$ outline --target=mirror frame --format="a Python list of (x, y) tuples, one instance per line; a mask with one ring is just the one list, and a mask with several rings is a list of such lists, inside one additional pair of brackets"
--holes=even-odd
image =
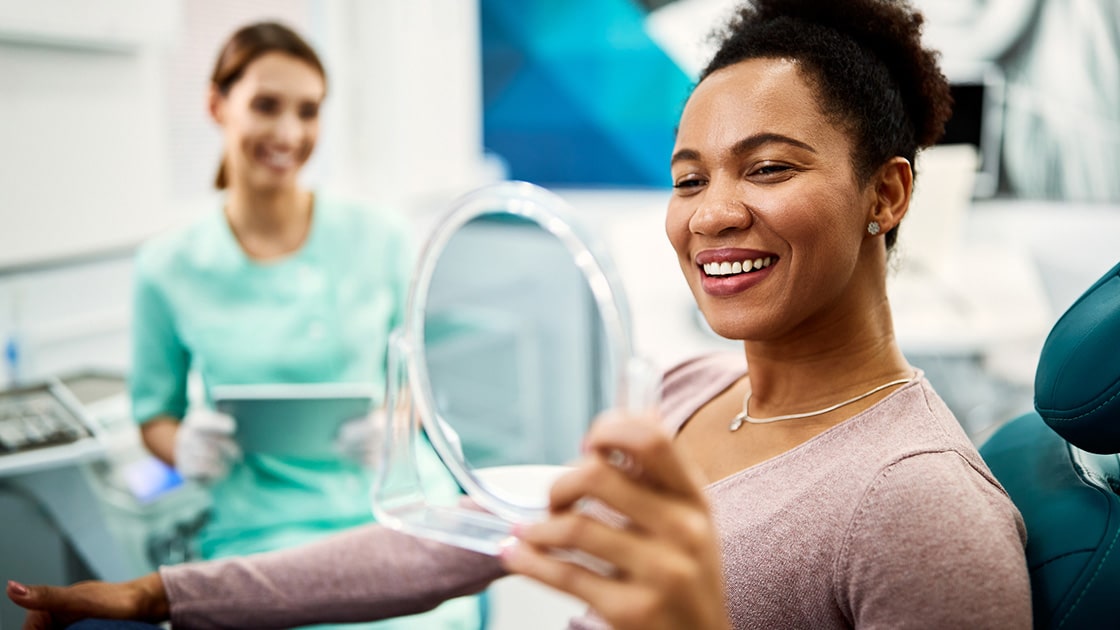
[(604, 331), (615, 391), (616, 406), (626, 406), (628, 394), (628, 366), (633, 355), (627, 303), (612, 263), (601, 240), (581, 227), (570, 215), (570, 205), (556, 194), (526, 182), (505, 182), (479, 189), (462, 197), (453, 205), (454, 209), (437, 224), (421, 252), (409, 294), (403, 332), (410, 354), (406, 361), (412, 398), (422, 425), (437, 454), (459, 484), (481, 507), (507, 520), (518, 522), (542, 518), (547, 512), (547, 506), (533, 506), (521, 504), (490, 490), (452, 444), (442, 427), (444, 421), (433, 396), (426, 359), (425, 324), (429, 290), (441, 256), (450, 240), (469, 222), (489, 216), (515, 216), (530, 221), (560, 241), (582, 274), (597, 306)]

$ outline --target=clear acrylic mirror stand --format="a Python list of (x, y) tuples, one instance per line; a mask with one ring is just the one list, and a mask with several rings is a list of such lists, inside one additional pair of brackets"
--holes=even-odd
[[(524, 182), (507, 182), (480, 189), (461, 198), (430, 236), (422, 251), (411, 286), (404, 325), (392, 333), (389, 346), (386, 406), (381, 433), (384, 437), (371, 496), (372, 512), (381, 524), (402, 532), (495, 556), (511, 539), (512, 524), (542, 520), (547, 514), (546, 492), (530, 499), (499, 492), (488, 481), (488, 469), (473, 469), (463, 457), (435, 404), (424, 359), (424, 327), (428, 290), (442, 251), (457, 231), (471, 221), (488, 215), (510, 215), (531, 221), (558, 239), (566, 247), (577, 267), (582, 271), (600, 314), (616, 406), (635, 411), (647, 409), (655, 403), (658, 376), (647, 362), (633, 357), (627, 304), (612, 264), (601, 243), (571, 220), (566, 202), (549, 191)], [(445, 467), (479, 508), (436, 503), (426, 492), (419, 473), (417, 450), (424, 444), (424, 432)], [(547, 485), (567, 468), (560, 466), (525, 466), (519, 471), (502, 470), (502, 474), (521, 473)]]

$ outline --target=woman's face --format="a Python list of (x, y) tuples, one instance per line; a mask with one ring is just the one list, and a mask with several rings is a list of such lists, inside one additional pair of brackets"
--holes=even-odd
[(876, 266), (858, 264), (867, 234), (866, 228), (875, 200), (874, 187), (860, 185), (852, 169), (851, 142), (847, 134), (819, 109), (817, 91), (804, 79), (795, 61), (754, 58), (714, 72), (696, 87), (682, 114), (671, 164), (674, 192), (668, 207), (666, 230), (696, 301), (714, 330), (725, 337), (750, 340), (778, 340), (804, 334), (814, 323), (824, 326), (868, 306), (865, 283), (857, 280)]
[(231, 185), (244, 185), (255, 190), (270, 190), (295, 185), (299, 171), (311, 156), (319, 134), (319, 109), (325, 94), (325, 80), (317, 69), (299, 58), (281, 52), (269, 52), (252, 61), (225, 96), (216, 93), (212, 95), (211, 112), (223, 131), (227, 172)]

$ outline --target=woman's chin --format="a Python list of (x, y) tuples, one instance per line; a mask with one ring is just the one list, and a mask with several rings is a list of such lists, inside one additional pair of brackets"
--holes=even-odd
[(250, 179), (251, 185), (254, 190), (261, 193), (277, 192), (295, 187), (298, 183), (298, 171), (279, 173), (269, 170), (262, 172), (256, 173)]
[(741, 321), (737, 321), (733, 318), (721, 318), (708, 316), (701, 313), (698, 317), (699, 325), (717, 336), (727, 339), (738, 341), (748, 338), (749, 330), (749, 326), (745, 323)]

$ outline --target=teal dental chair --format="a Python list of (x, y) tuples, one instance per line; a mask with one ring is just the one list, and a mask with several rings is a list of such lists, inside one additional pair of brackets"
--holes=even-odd
[(1002, 426), (979, 450), (1024, 517), (1028, 534), (1026, 553), (1031, 582), (1035, 628), (1074, 629), (1120, 628), (1120, 455), (1120, 334), (1120, 265), (1115, 266), (1083, 294), (1056, 323), (1043, 347), (1034, 385), (1036, 413), (1029, 413)]

